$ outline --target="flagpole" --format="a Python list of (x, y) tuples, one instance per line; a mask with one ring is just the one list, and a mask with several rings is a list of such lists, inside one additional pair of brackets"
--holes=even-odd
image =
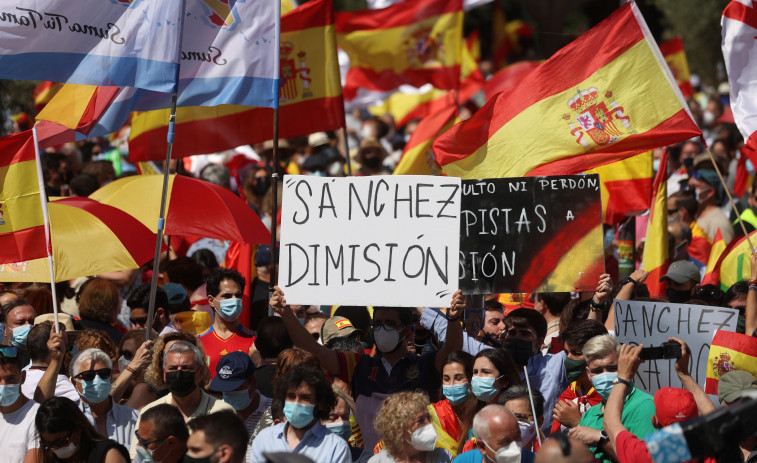
[(43, 214), (43, 218), (45, 233), (45, 246), (47, 253), (53, 303), (54, 325), (55, 333), (59, 335), (60, 331), (58, 320), (58, 308), (57, 293), (55, 284), (54, 269), (54, 265), (52, 253), (50, 226), (49, 216), (47, 204), (47, 196), (45, 188), (44, 178), (41, 166), (40, 150), (36, 124), (32, 129), (36, 163), (41, 206)]
[[(176, 109), (178, 97), (178, 92), (180, 72), (180, 56), (179, 58), (176, 70), (174, 85), (171, 100), (171, 106), (167, 136), (167, 146), (165, 162), (163, 173), (163, 180), (161, 202), (157, 227), (156, 243), (153, 264), (153, 272), (150, 286), (148, 312), (147, 323), (145, 327), (145, 340), (153, 340), (153, 332), (152, 327), (154, 322), (155, 302), (157, 290), (157, 285), (160, 263), (160, 259), (165, 221), (165, 212), (167, 200), (167, 194), (170, 170), (170, 165), (175, 132)], [(182, 0), (181, 10), (182, 14), (181, 29), (179, 35), (179, 48), (183, 41), (184, 18), (186, 2)]]
[(348, 136), (346, 126), (346, 120), (345, 124), (342, 129), (343, 129), (344, 146), (348, 176), (352, 176), (351, 158), (350, 156), (349, 149)]
[[(271, 182), (273, 206), (273, 211), (271, 223), (271, 273), (269, 283), (269, 301), (273, 295), (274, 287), (277, 283), (277, 265), (278, 255), (276, 245), (278, 206), (278, 182), (279, 178), (278, 171), (279, 167), (278, 162), (279, 113), (280, 59), (281, 8), (281, 1), (274, 1), (275, 9), (275, 32), (274, 43), (275, 53), (273, 74), (275, 85), (273, 99), (273, 168), (271, 176)], [(268, 316), (274, 315), (273, 308), (268, 306)]]
[(726, 193), (730, 203), (744, 234), (749, 246), (753, 253), (757, 251), (754, 247), (750, 239), (749, 234), (746, 229), (745, 225), (737, 208), (735, 204), (734, 200), (724, 179), (721, 173), (717, 163), (712, 153), (708, 147), (705, 148), (710, 158), (721, 183)]

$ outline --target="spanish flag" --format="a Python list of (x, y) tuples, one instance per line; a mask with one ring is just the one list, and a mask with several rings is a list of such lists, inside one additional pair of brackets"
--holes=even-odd
[(434, 154), (446, 174), (467, 179), (577, 173), (629, 157), (635, 154), (696, 136), (701, 134), (635, 3), (625, 4), (600, 24), (552, 56), (517, 86), (493, 99), (469, 119), (457, 125), (434, 142)]
[(700, 269), (708, 264), (709, 258), (711, 254), (713, 244), (706, 232), (698, 225), (696, 221), (692, 221), (690, 224), (692, 238), (690, 243), (687, 247), (687, 252), (689, 256)]
[[(722, 290), (726, 291), (736, 282), (749, 279), (751, 270), (750, 265), (751, 256), (752, 252), (745, 237), (741, 236), (732, 240), (725, 248), (722, 252), (714, 268), (708, 281), (712, 284), (719, 284)], [(754, 242), (757, 240), (757, 229), (749, 234), (750, 239)]]
[(66, 84), (58, 90), (54, 97), (45, 105), (36, 117), (37, 121), (44, 120), (54, 122), (82, 134), (87, 134), (108, 108), (120, 90), (119, 87), (105, 86), (96, 86), (72, 84)]
[(655, 177), (652, 189), (653, 193), (651, 202), (650, 217), (647, 230), (642, 260), (642, 268), (649, 273), (646, 283), (652, 298), (665, 298), (665, 282), (660, 282), (660, 278), (666, 274), (669, 264), (667, 205), (667, 149), (660, 158), (660, 168)]
[(65, 84), (46, 81), (38, 85), (34, 88), (32, 94), (34, 101), (35, 108), (37, 112), (41, 111), (44, 107), (63, 86)]
[(0, 211), (0, 264), (9, 264), (47, 257), (47, 239), (38, 178), (38, 162), (34, 142), (32, 129), (0, 138)]
[(708, 394), (717, 394), (718, 382), (724, 374), (732, 370), (742, 370), (747, 371), (753, 375), (757, 375), (757, 338), (738, 333), (721, 330), (717, 330), (711, 343), (707, 364), (705, 391)]
[(441, 169), (431, 152), (431, 145), (434, 139), (452, 126), (458, 114), (457, 106), (453, 103), (443, 110), (427, 116), (421, 120), (406, 146), (399, 163), (394, 171), (394, 175), (441, 175)]
[(498, 71), (483, 84), (483, 89), (486, 101), (493, 99), (499, 93), (514, 87), (524, 79), (528, 74), (539, 66), (542, 62), (534, 61), (522, 61), (510, 65)]
[(684, 97), (689, 98), (695, 93), (690, 82), (690, 73), (681, 36), (661, 43), (659, 47)]
[(714, 271), (719, 260), (726, 247), (726, 246), (719, 228), (716, 233), (715, 242), (712, 244), (709, 258), (707, 264), (705, 275), (702, 282), (703, 285), (708, 284), (719, 285), (719, 282), (714, 277)]
[(429, 82), (437, 89), (456, 89), (459, 84), (461, 51), (464, 47), (462, 34), (463, 20), (463, 0), (428, 0), (424, 1), (400, 2), (383, 9), (340, 12), (336, 14), (337, 43), (350, 57), (350, 69), (346, 75), (344, 93), (346, 99), (352, 100), (360, 88), (373, 91), (390, 91), (405, 83), (419, 88)]
[(596, 173), (600, 175), (601, 194), (603, 206), (603, 223), (610, 225), (616, 225), (630, 215), (642, 212), (650, 208), (650, 199), (652, 195), (653, 171), (652, 151), (649, 151), (641, 154), (587, 171), (587, 173)]
[[(281, 18), (280, 59), (281, 72), (279, 130), (279, 138), (288, 138), (321, 131), (332, 131), (344, 125), (344, 110), (337, 56), (331, 0), (314, 0), (304, 4)], [(256, 108), (234, 105), (223, 105), (212, 107), (177, 107), (174, 147), (175, 155), (181, 157), (215, 152), (271, 139), (273, 132), (273, 110), (269, 108)], [(170, 109), (133, 113), (129, 145), (129, 160), (136, 161), (163, 159), (166, 149), (166, 135)]]

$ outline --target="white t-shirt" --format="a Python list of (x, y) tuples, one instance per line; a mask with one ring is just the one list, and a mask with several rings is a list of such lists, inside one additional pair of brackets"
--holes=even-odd
[(39, 404), (29, 399), (21, 408), (12, 413), (6, 414), (0, 413), (0, 449), (2, 449), (2, 461), (7, 462), (22, 462), (26, 454), (29, 449), (39, 448), (39, 441), (35, 426), (35, 419)]
[[(56, 381), (56, 386), (54, 395), (57, 397), (65, 397), (71, 399), (78, 406), (80, 406), (81, 399), (73, 384), (65, 375), (59, 374)], [(38, 384), (45, 372), (43, 370), (26, 368), (26, 379), (25, 380), (21, 387), (22, 393), (29, 398), (34, 398), (35, 391)]]

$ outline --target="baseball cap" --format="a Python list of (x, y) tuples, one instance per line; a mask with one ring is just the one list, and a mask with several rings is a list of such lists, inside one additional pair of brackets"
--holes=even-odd
[(654, 397), (655, 411), (655, 415), (661, 427), (667, 426), (674, 422), (684, 421), (698, 416), (698, 411), (694, 397), (692, 393), (683, 389), (670, 387), (666, 387), (659, 390)]
[(722, 375), (718, 383), (718, 396), (719, 400), (729, 403), (741, 398), (744, 391), (749, 390), (757, 390), (757, 378), (747, 371), (741, 370), (732, 370)]
[(352, 334), (356, 331), (351, 322), (347, 318), (339, 316), (334, 316), (325, 321), (321, 328), (321, 338), (324, 345), (326, 345), (331, 340), (338, 337), (346, 337)]
[(186, 290), (180, 285), (176, 283), (167, 283), (159, 287), (164, 290), (167, 296), (168, 300), (168, 304), (178, 304), (182, 302), (188, 298), (188, 294)]
[(218, 392), (226, 392), (235, 390), (241, 386), (255, 371), (255, 366), (247, 353), (240, 351), (236, 351), (224, 355), (219, 361), (216, 367), (216, 375), (209, 385), (210, 390)]
[(688, 281), (699, 282), (700, 280), (700, 273), (696, 266), (692, 262), (681, 260), (671, 264), (666, 274), (660, 278), (660, 283), (665, 279), (669, 279), (677, 283), (684, 283)]

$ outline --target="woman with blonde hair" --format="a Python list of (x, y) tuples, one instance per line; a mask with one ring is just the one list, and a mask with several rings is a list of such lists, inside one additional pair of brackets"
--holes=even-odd
[(375, 428), (385, 448), (370, 459), (368, 463), (445, 463), (452, 462), (454, 456), (448, 451), (441, 448), (434, 448), (438, 437), (428, 410), (430, 403), (426, 394), (421, 392), (401, 392), (392, 395), (385, 399), (374, 421)]

